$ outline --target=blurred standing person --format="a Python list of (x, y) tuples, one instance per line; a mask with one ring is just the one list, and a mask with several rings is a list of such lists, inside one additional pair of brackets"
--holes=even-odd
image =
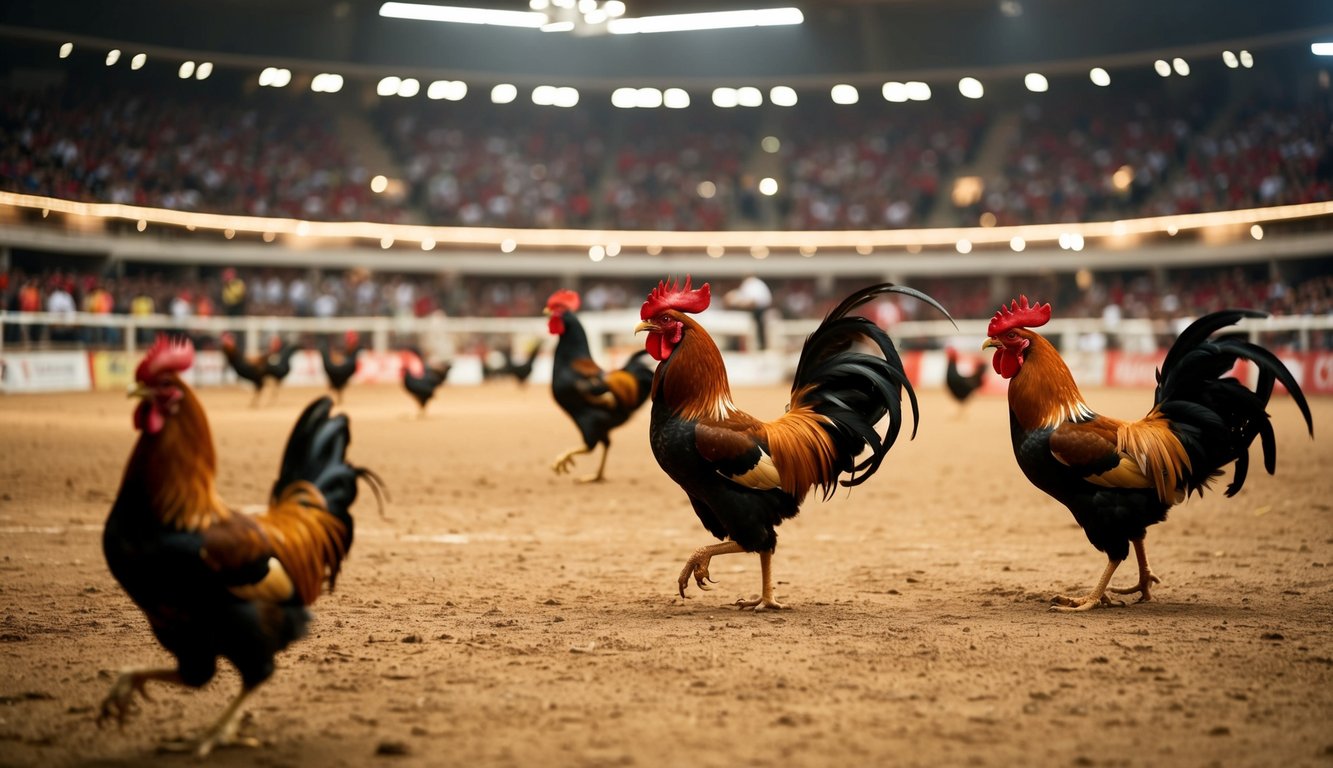
[(763, 350), (768, 348), (768, 343), (765, 316), (772, 305), (772, 293), (767, 284), (754, 274), (750, 274), (745, 277), (737, 288), (727, 293), (725, 297), (725, 303), (728, 307), (747, 310), (752, 314), (756, 327), (756, 332), (759, 348)]
[[(130, 316), (139, 319), (144, 319), (154, 314), (156, 310), (156, 303), (145, 285), (141, 285), (130, 303)], [(136, 339), (139, 344), (148, 344), (154, 336), (154, 329), (139, 327), (136, 333)]]
[(247, 300), (247, 287), (244, 281), (237, 274), (235, 268), (225, 268), (222, 273), (221, 302), (224, 315), (231, 317), (242, 316), (246, 314)]
[[(39, 283), (36, 278), (28, 278), (15, 296), (15, 307), (18, 311), (27, 313), (40, 312), (42, 308), (42, 295)], [(21, 340), (27, 343), (36, 342), (43, 334), (44, 330), (42, 325), (25, 325), (18, 326)]]
[[(97, 283), (84, 296), (84, 312), (105, 317), (111, 314), (114, 308), (114, 297), (101, 283)], [(110, 326), (90, 326), (86, 333), (86, 340), (91, 343), (115, 343), (114, 329)]]
[[(65, 316), (72, 321), (73, 316), (77, 310), (77, 306), (72, 294), (73, 282), (57, 279), (53, 283), (47, 298), (47, 311), (53, 314)], [(73, 325), (69, 323), (57, 323), (50, 328), (50, 341), (72, 341), (76, 339), (77, 335)]]

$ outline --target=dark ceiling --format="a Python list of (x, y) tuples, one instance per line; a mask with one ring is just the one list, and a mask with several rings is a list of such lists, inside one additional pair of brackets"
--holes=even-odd
[[(1247, 40), (1252, 48), (1333, 36), (1333, 2), (1303, 0), (1004, 0), (1010, 13), (1003, 12), (999, 0), (735, 0), (626, 0), (631, 16), (796, 4), (807, 18), (801, 26), (654, 35), (580, 37), (526, 30), (408, 21), (378, 17), (380, 0), (44, 0), (37, 2), (0, 2), (0, 35), (63, 35), (157, 47), (155, 51), (209, 51), (223, 65), (250, 57), (342, 63), (365, 72), (382, 69), (516, 79), (561, 78), (572, 83), (611, 84), (659, 79), (700, 83), (744, 77), (760, 85), (767, 78), (814, 82), (836, 77), (910, 76), (982, 68), (1019, 70), (1026, 65), (1084, 67), (1088, 62), (1135, 63), (1160, 55), (1219, 54), (1223, 45)], [(527, 0), (448, 0), (448, 4), (527, 10)]]

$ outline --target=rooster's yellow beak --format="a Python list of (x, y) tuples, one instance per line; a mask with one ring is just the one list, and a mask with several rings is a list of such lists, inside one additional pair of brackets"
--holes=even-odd
[(992, 337), (984, 341), (981, 349), (984, 350), (991, 348), (1002, 348), (1003, 346), (1002, 342)]
[(152, 393), (151, 389), (141, 383), (136, 383), (129, 386), (127, 393), (127, 398), (136, 398), (143, 399), (149, 397)]
[(634, 331), (635, 335), (641, 332), (653, 332), (658, 330), (657, 326), (650, 322), (645, 321), (640, 323), (636, 326)]

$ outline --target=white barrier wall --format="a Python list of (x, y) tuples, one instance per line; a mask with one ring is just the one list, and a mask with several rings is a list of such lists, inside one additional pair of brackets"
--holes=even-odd
[[(0, 363), (3, 367), (0, 391), (8, 394), (127, 389), (139, 360), (124, 352), (51, 352), (0, 352)], [(1078, 383), (1084, 387), (1151, 388), (1156, 385), (1155, 373), (1166, 353), (1111, 352), (1071, 352), (1064, 355)], [(796, 353), (764, 352), (760, 353), (728, 352), (725, 357), (730, 380), (734, 386), (764, 386), (788, 383), (796, 365)], [(1333, 394), (1333, 352), (1280, 352), (1279, 356), (1296, 377), (1307, 394)], [(396, 352), (362, 352), (353, 384), (395, 384), (400, 382), (408, 353)], [(198, 351), (193, 368), (185, 374), (186, 381), (196, 387), (235, 386), (240, 382), (219, 351)], [(943, 386), (947, 362), (943, 351), (907, 352), (902, 355), (905, 370), (915, 387), (926, 389)], [(319, 353), (307, 350), (295, 354), (285, 385), (319, 387), (327, 384)], [(484, 382), (481, 357), (472, 354), (454, 356), (447, 386), (478, 386)], [(965, 374), (979, 365), (988, 369), (983, 390), (996, 393), (1005, 391), (1005, 381), (990, 370), (990, 354), (960, 352), (960, 367)], [(551, 358), (548, 352), (536, 359), (530, 383), (544, 385), (550, 382)], [(607, 352), (605, 365), (621, 366), (636, 349), (616, 348)], [(1238, 365), (1234, 374), (1247, 381), (1253, 377), (1252, 366)]]

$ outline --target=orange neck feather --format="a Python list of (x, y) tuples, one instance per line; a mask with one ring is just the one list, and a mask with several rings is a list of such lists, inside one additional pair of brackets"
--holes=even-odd
[(1093, 412), (1086, 404), (1069, 369), (1053, 345), (1038, 333), (1027, 331), (1023, 335), (1031, 340), (1021, 370), (1009, 381), (1008, 396), (1010, 408), (1022, 428), (1026, 430), (1056, 426), (1064, 422), (1092, 416)]
[(676, 346), (667, 364), (659, 366), (654, 379), (653, 392), (654, 401), (661, 400), (684, 418), (694, 420), (706, 418), (722, 420), (737, 410), (732, 399), (726, 370), (720, 351), (706, 330), (691, 318), (673, 311), (671, 315), (685, 325), (681, 340)]
[(176, 413), (168, 415), (162, 429), (156, 434), (141, 433), (122, 480), (122, 489), (133, 483), (149, 504), (151, 513), (161, 522), (176, 529), (202, 530), (231, 515), (215, 489), (216, 455), (206, 416), (200, 403), (190, 388), (182, 382), (177, 382), (183, 396), (178, 402)]

